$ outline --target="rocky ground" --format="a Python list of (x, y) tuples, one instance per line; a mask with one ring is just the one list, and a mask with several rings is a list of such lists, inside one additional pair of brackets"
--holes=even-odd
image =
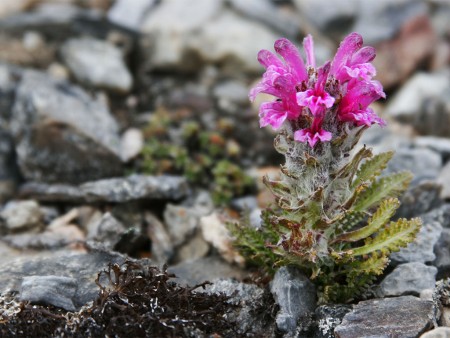
[[(0, 249), (0, 337), (29, 337), (178, 336), (193, 337), (439, 337), (450, 337), (450, 223), (450, 4), (447, 0), (412, 1), (236, 0), (1, 0), (0, 5)], [(260, 210), (273, 200), (259, 181), (264, 172), (276, 173), (281, 160), (273, 149), (271, 131), (259, 129), (256, 106), (251, 106), (246, 95), (263, 71), (255, 59), (259, 49), (269, 49), (280, 35), (300, 42), (305, 33), (314, 34), (319, 61), (331, 58), (340, 39), (352, 30), (362, 34), (367, 44), (377, 47), (377, 76), (387, 91), (388, 99), (374, 107), (389, 122), (387, 128), (371, 128), (361, 140), (378, 151), (397, 150), (388, 171), (409, 170), (416, 176), (402, 200), (401, 217), (421, 216), (424, 225), (415, 243), (393, 255), (390, 266), (374, 288), (369, 299), (348, 304), (317, 306), (313, 284), (293, 268), (281, 268), (272, 280), (245, 266), (242, 257), (233, 248), (223, 222), (248, 212), (253, 225), (258, 225)]]

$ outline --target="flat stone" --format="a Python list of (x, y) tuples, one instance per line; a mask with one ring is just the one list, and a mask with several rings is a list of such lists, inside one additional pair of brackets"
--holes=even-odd
[[(386, 114), (396, 118), (403, 122), (413, 123), (418, 117), (425, 101), (434, 98), (440, 97), (450, 85), (450, 80), (447, 74), (443, 73), (430, 73), (418, 72), (411, 77), (400, 89), (390, 101), (386, 109)], [(441, 119), (440, 123), (443, 123)]]
[(124, 257), (116, 253), (100, 252), (90, 252), (82, 254), (64, 251), (55, 251), (50, 253), (34, 255), (33, 257), (16, 258), (8, 261), (3, 260), (0, 264), (0, 293), (9, 292), (18, 292), (20, 296), (22, 282), (25, 277), (36, 276), (59, 276), (76, 279), (77, 287), (75, 295), (71, 298), (76, 309), (97, 298), (99, 289), (95, 282), (98, 274), (101, 270), (106, 269), (109, 263), (121, 263), (125, 261)]
[(375, 299), (363, 301), (354, 306), (354, 309), (345, 316), (342, 322), (335, 330), (335, 336), (338, 338), (353, 338), (368, 337), (387, 338), (394, 337), (403, 338), (418, 337), (424, 332), (431, 327), (434, 320), (434, 306), (432, 301), (422, 300), (413, 296), (402, 296), (393, 298)]
[(117, 123), (108, 110), (104, 103), (94, 100), (80, 88), (63, 81), (57, 81), (42, 73), (31, 71), (25, 71), (17, 87), (10, 125), (16, 144), (17, 160), (22, 173), (27, 180), (36, 180), (41, 182), (78, 183), (101, 178), (115, 176), (121, 174), (122, 168), (119, 156), (119, 148), (120, 142)]
[(144, 215), (146, 226), (147, 234), (151, 241), (151, 256), (152, 260), (159, 264), (166, 264), (171, 258), (174, 254), (174, 246), (169, 234), (167, 230), (163, 224), (156, 216), (149, 212), (146, 212)]
[(231, 265), (220, 258), (216, 256), (209, 256), (207, 257), (201, 258), (194, 261), (180, 263), (169, 267), (168, 271), (176, 275), (175, 281), (180, 284), (192, 286), (207, 281), (214, 282), (220, 279), (224, 279), (231, 278), (240, 280), (244, 278), (246, 275), (245, 271), (235, 266)]
[(196, 211), (191, 208), (187, 207), (170, 204), (168, 204), (164, 211), (164, 223), (165, 223), (173, 244), (174, 246), (178, 246), (184, 243), (194, 232), (198, 228), (200, 216)]
[(189, 192), (187, 183), (184, 177), (170, 176), (156, 176), (133, 175), (123, 178), (113, 178), (87, 182), (78, 186), (58, 184), (49, 184), (33, 182), (24, 184), (20, 189), (21, 196), (32, 196), (37, 200), (51, 202), (92, 203), (122, 203), (139, 200), (178, 200), (186, 196)]
[(32, 200), (28, 200), (26, 201), (12, 201), (8, 202), (4, 208), (0, 213), (0, 217), (4, 220), (4, 224), (7, 232), (17, 232), (41, 227), (43, 224), (43, 214), (40, 209), (39, 205), (36, 201)]
[(103, 214), (101, 218), (95, 220), (87, 226), (88, 230), (87, 239), (90, 240), (94, 240), (102, 243), (107, 249), (112, 250), (118, 242), (122, 234), (126, 231), (126, 227), (110, 213), (108, 212)]
[(20, 298), (23, 301), (28, 301), (34, 304), (38, 304), (51, 305), (62, 308), (68, 311), (75, 311), (76, 308), (73, 302), (77, 289), (77, 281), (75, 278), (59, 276), (46, 275), (48, 276), (30, 276), (24, 277), (21, 285)]
[(393, 173), (406, 170), (411, 172), (414, 176), (413, 186), (417, 181), (427, 179), (432, 180), (436, 178), (441, 170), (442, 166), (442, 158), (437, 152), (424, 148), (401, 148), (395, 151), (394, 156), (388, 164), (385, 173)]
[(390, 273), (385, 277), (378, 287), (377, 294), (380, 298), (388, 296), (399, 296), (409, 294), (418, 296), (424, 289), (433, 289), (436, 281), (437, 268), (433, 266), (428, 266), (419, 262), (408, 263), (399, 265)]
[(421, 136), (414, 139), (414, 143), (415, 147), (421, 147), (428, 148), (440, 154), (444, 162), (450, 159), (450, 140), (449, 138), (433, 136)]
[(317, 338), (335, 338), (334, 329), (339, 325), (346, 314), (352, 310), (351, 305), (331, 304), (323, 305), (316, 308), (315, 313), (316, 320), (317, 324), (314, 337)]
[(298, 270), (292, 267), (282, 267), (276, 272), (270, 288), (276, 303), (281, 307), (276, 318), (277, 328), (284, 332), (293, 333), (297, 327), (298, 321), (306, 318), (313, 313), (316, 306), (317, 297), (315, 288), (311, 281)]
[(123, 54), (120, 49), (105, 41), (91, 38), (78, 38), (68, 40), (61, 46), (61, 56), (63, 61), (68, 67), (76, 79), (81, 83), (98, 88), (124, 93), (128, 92), (131, 89), (133, 80), (131, 75), (124, 62)]
[(390, 257), (393, 264), (407, 263), (412, 262), (420, 262), (425, 263), (434, 261), (436, 257), (434, 253), (434, 247), (441, 235), (442, 231), (442, 227), (437, 221), (428, 222), (424, 222), (414, 242), (410, 243), (406, 248), (401, 248), (400, 251), (392, 253)]
[(411, 218), (416, 217), (439, 207), (444, 203), (442, 196), (442, 184), (437, 181), (422, 179), (418, 176), (419, 183), (415, 183), (413, 178), (412, 188), (411, 186), (400, 198), (401, 204), (396, 214), (397, 217)]
[(214, 282), (214, 284), (208, 287), (207, 292), (212, 293), (222, 293), (231, 298), (227, 301), (231, 304), (240, 306), (236, 310), (226, 316), (228, 319), (235, 322), (236, 328), (240, 336), (268, 337), (272, 337), (276, 336), (275, 332), (276, 328), (272, 320), (267, 317), (267, 310), (273, 307), (273, 301), (268, 293), (263, 289), (254, 284), (247, 284), (229, 279), (225, 279)]

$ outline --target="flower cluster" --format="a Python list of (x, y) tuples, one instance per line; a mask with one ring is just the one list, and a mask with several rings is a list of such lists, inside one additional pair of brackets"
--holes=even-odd
[(268, 50), (261, 50), (258, 55), (258, 60), (266, 69), (261, 82), (251, 90), (249, 97), (253, 101), (258, 93), (266, 93), (276, 97), (276, 101), (260, 104), (260, 127), (271, 125), (276, 131), (288, 120), (293, 130), (295, 141), (306, 142), (313, 148), (318, 141), (324, 142), (329, 141), (333, 138), (332, 131), (323, 129), (324, 125), (342, 124), (346, 123), (352, 126), (370, 126), (375, 123), (381, 125), (386, 124), (369, 106), (372, 102), (385, 97), (382, 86), (379, 82), (371, 79), (377, 74), (374, 66), (370, 63), (375, 57), (375, 48), (368, 46), (362, 47), (363, 43), (362, 37), (356, 33), (351, 33), (342, 41), (333, 60), (327, 62), (317, 69), (312, 38), (309, 34), (303, 41), (303, 45), (306, 56), (306, 64), (295, 46), (288, 40), (284, 38), (280, 39), (275, 42), (274, 48), (284, 61)]

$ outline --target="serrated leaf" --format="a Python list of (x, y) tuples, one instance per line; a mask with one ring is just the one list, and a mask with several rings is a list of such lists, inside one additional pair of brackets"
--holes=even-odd
[(343, 178), (348, 177), (350, 181), (353, 178), (354, 174), (359, 166), (360, 163), (363, 159), (372, 157), (372, 153), (371, 149), (365, 147), (365, 146), (359, 150), (353, 157), (350, 162), (340, 169), (336, 176), (336, 178)]
[(331, 244), (339, 242), (355, 242), (366, 238), (370, 236), (376, 232), (388, 222), (400, 205), (399, 199), (394, 198), (390, 198), (381, 202), (380, 206), (377, 210), (368, 221), (367, 225), (359, 229), (349, 232), (344, 233), (339, 236), (331, 242)]
[(376, 252), (380, 252), (383, 254), (387, 255), (392, 252), (399, 251), (401, 247), (405, 247), (414, 240), (416, 235), (419, 230), (422, 223), (418, 217), (410, 220), (402, 219), (392, 222), (378, 233), (374, 238), (367, 238), (364, 245), (360, 247), (351, 250), (351, 255), (355, 257)]
[(341, 218), (337, 220), (325, 231), (325, 235), (329, 238), (336, 234), (339, 234), (351, 230), (362, 221), (366, 218), (366, 212), (352, 211), (346, 211)]
[(401, 172), (386, 176), (381, 178), (370, 186), (360, 194), (355, 202), (352, 207), (352, 210), (359, 211), (363, 211), (378, 204), (381, 201), (389, 197), (396, 197), (404, 191), (406, 190), (413, 176), (410, 172)]
[(363, 183), (367, 181), (372, 181), (381, 174), (381, 173), (386, 167), (391, 158), (392, 158), (394, 154), (393, 150), (375, 155), (374, 157), (365, 161), (360, 167), (353, 182), (351, 187), (354, 188)]
[(366, 274), (381, 275), (388, 264), (390, 259), (385, 255), (372, 254), (368, 259), (360, 260), (356, 260), (349, 263), (349, 270), (348, 279), (357, 278), (362, 274)]

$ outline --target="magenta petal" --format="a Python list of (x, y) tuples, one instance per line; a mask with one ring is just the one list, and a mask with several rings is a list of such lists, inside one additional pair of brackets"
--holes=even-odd
[(303, 46), (306, 54), (307, 65), (308, 65), (314, 68), (316, 67), (314, 51), (314, 44), (312, 36), (309, 34), (304, 38), (303, 42)]
[(279, 60), (277, 56), (271, 52), (267, 50), (260, 50), (258, 54), (257, 58), (260, 64), (267, 68), (272, 65), (278, 67), (284, 67), (283, 63)]
[(365, 46), (356, 52), (353, 56), (351, 60), (351, 65), (357, 64), (371, 62), (376, 56), (376, 52), (374, 47), (369, 46)]
[(260, 127), (264, 127), (270, 124), (274, 130), (279, 129), (288, 116), (288, 112), (284, 107), (283, 103), (279, 101), (273, 102), (268, 102), (261, 104), (260, 109)]
[(275, 43), (274, 47), (275, 51), (283, 57), (292, 72), (296, 75), (298, 82), (306, 80), (308, 76), (307, 71), (302, 58), (297, 48), (288, 39), (282, 38), (283, 39), (278, 39)]
[(305, 128), (307, 129), (297, 130), (294, 134), (294, 138), (296, 141), (303, 142), (303, 143), (308, 142), (308, 143), (312, 149), (319, 140), (323, 142), (330, 141), (332, 137), (331, 133), (322, 129), (318, 131), (314, 132), (309, 128)]
[(362, 47), (363, 40), (360, 34), (356, 33), (352, 33), (345, 37), (341, 43), (333, 60), (332, 66), (331, 67), (330, 74), (334, 74), (334, 75), (338, 74), (341, 68), (346, 65), (348, 61), (352, 58), (353, 54)]

